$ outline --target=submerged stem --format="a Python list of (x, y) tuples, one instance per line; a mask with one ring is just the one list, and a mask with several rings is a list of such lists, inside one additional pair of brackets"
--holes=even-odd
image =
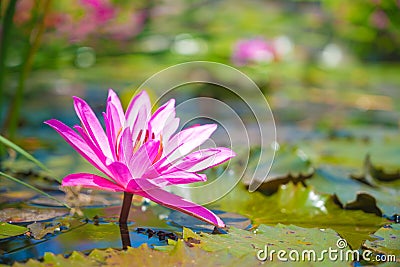
[(124, 250), (131, 246), (129, 230), (128, 229), (127, 224), (120, 224), (119, 226), (120, 230), (122, 245), (122, 246)]
[(129, 213), (132, 201), (133, 195), (132, 193), (124, 192), (124, 196), (122, 205), (121, 210), (119, 221), (120, 224), (127, 224), (127, 220)]

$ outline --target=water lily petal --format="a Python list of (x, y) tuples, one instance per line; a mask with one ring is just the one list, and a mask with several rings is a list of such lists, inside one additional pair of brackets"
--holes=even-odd
[(93, 142), (87, 134), (85, 130), (80, 126), (79, 125), (75, 125), (74, 128), (80, 135), (93, 152), (96, 154), (100, 161), (104, 164), (107, 160), (107, 158), (103, 153)]
[(81, 186), (87, 188), (92, 188), (101, 190), (114, 191), (112, 192), (124, 191), (124, 188), (102, 177), (93, 174), (87, 173), (77, 173), (73, 174), (70, 174), (63, 178), (62, 182), (62, 186)]
[(98, 154), (85, 142), (81, 136), (80, 136), (74, 131), (69, 127), (63, 123), (55, 119), (50, 120), (43, 122), (50, 126), (58, 132), (64, 140), (68, 143), (80, 154), (93, 165), (98, 169), (102, 171), (106, 174), (110, 176), (111, 174), (106, 167), (104, 163), (101, 159), (104, 155), (102, 153)]
[(117, 140), (122, 131), (122, 127), (125, 123), (125, 117), (120, 100), (116, 94), (112, 89), (109, 89), (109, 93), (108, 95), (106, 113), (103, 113), (106, 128), (106, 132), (111, 151), (114, 159), (117, 159)]
[(113, 162), (107, 166), (112, 173), (112, 179), (119, 185), (124, 188), (126, 188), (130, 180), (133, 179), (132, 175), (128, 167), (124, 164), (120, 162)]
[(220, 164), (230, 159), (236, 155), (231, 149), (222, 147), (218, 147), (216, 148), (211, 148), (199, 150), (192, 153), (186, 156), (180, 161), (173, 165), (173, 169), (184, 170), (188, 172), (198, 172), (212, 167)]
[(147, 191), (152, 189), (159, 188), (160, 185), (159, 185), (155, 183), (151, 180), (146, 179), (142, 178), (138, 178), (134, 179), (131, 179), (128, 184), (126, 188), (126, 191), (134, 194), (138, 192)]
[(214, 225), (218, 227), (225, 227), (224, 223), (219, 217), (209, 210), (201, 206), (166, 191), (158, 188), (148, 190), (135, 193), (149, 199), (157, 203), (172, 209), (180, 211), (189, 215), (197, 218), (201, 220)]
[(148, 135), (147, 123), (149, 115), (149, 114), (145, 108), (141, 108), (138, 112), (136, 119), (134, 122), (132, 127), (128, 126), (132, 129), (132, 132), (133, 140), (137, 141), (139, 144), (144, 142), (144, 140), (147, 133)]
[[(109, 89), (108, 97), (107, 102), (107, 106), (113, 107), (115, 109), (111, 110), (110, 111), (110, 112), (115, 121), (115, 123), (119, 123), (120, 127), (124, 124), (125, 119), (125, 115), (120, 100), (115, 92), (111, 89)], [(114, 119), (117, 118), (118, 118), (118, 120)]]
[(128, 126), (132, 127), (137, 120), (137, 116), (138, 116), (140, 110), (143, 110), (146, 115), (150, 114), (151, 110), (151, 106), (150, 101), (148, 94), (144, 91), (142, 91), (133, 98), (129, 104), (125, 115), (126, 119), (126, 125), (124, 126)]
[(167, 142), (169, 142), (170, 139), (173, 134), (175, 133), (179, 126), (180, 120), (179, 118), (174, 118), (170, 120), (169, 120), (168, 124), (166, 124), (163, 130), (162, 139), (166, 141)]
[(103, 128), (100, 123), (93, 111), (87, 103), (83, 100), (78, 97), (74, 96), (74, 104), (75, 110), (78, 116), (82, 123), (83, 127), (93, 141), (109, 159), (113, 157), (108, 142), (108, 140)]
[(176, 100), (172, 99), (166, 103), (156, 110), (152, 116), (149, 121), (149, 127), (152, 133), (154, 134), (155, 138), (159, 139), (161, 133), (162, 134), (164, 139), (164, 128), (165, 128), (170, 125), (171, 121), (175, 118), (175, 101)]
[(189, 153), (191, 151), (205, 142), (217, 128), (217, 124), (208, 124), (204, 125), (198, 126), (188, 128), (181, 131), (173, 136), (167, 144), (165, 145), (164, 154), (165, 155), (179, 146), (178, 150), (170, 156), (168, 158), (167, 162), (170, 163)]
[(132, 156), (130, 160), (128, 166), (134, 178), (140, 178), (152, 165), (159, 151), (160, 141), (150, 140), (142, 145)]
[(176, 170), (176, 171), (161, 175), (151, 180), (152, 181), (157, 184), (160, 184), (160, 186), (164, 186), (182, 184), (189, 184), (189, 183), (205, 181), (207, 180), (207, 178), (205, 174), (199, 174)]
[(117, 160), (117, 141), (118, 131), (117, 133), (114, 127), (113, 117), (103, 111), (103, 116), (105, 124), (106, 130), (106, 134), (112, 155), (113, 159), (116, 160)]
[(119, 137), (119, 142), (117, 142), (118, 149), (118, 153), (117, 154), (118, 161), (124, 162), (128, 162), (129, 161), (133, 154), (133, 144), (131, 131), (132, 130), (128, 127), (123, 130), (123, 131), (120, 138)]

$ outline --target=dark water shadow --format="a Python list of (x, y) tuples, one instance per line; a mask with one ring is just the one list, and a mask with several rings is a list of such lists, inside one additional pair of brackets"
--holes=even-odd
[[(167, 240), (162, 240), (156, 235), (152, 236), (142, 232), (138, 231), (136, 225), (120, 225), (116, 223), (105, 223), (95, 224), (90, 222), (82, 224), (65, 232), (54, 235), (47, 235), (44, 239), (38, 240), (25, 236), (23, 236), (0, 242), (0, 247), (2, 255), (0, 255), (0, 264), (11, 264), (17, 261), (26, 261), (31, 258), (36, 259), (42, 258), (47, 251), (56, 254), (62, 254), (67, 256), (74, 251), (89, 252), (94, 249), (104, 249), (108, 248), (125, 249), (129, 246), (134, 247), (138, 247), (146, 242), (150, 247), (167, 245)], [(172, 232), (174, 228), (169, 227), (169, 229), (158, 229)], [(154, 227), (150, 228), (157, 231)]]

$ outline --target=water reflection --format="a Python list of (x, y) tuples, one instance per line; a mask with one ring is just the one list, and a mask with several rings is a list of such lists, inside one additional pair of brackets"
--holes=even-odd
[(124, 250), (127, 249), (128, 246), (131, 246), (130, 236), (127, 224), (119, 224), (121, 239), (122, 243), (122, 247)]

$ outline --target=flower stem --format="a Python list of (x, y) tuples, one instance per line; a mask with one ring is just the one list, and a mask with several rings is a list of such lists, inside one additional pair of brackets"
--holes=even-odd
[(124, 250), (127, 249), (128, 246), (131, 246), (129, 230), (128, 229), (127, 224), (120, 224), (119, 226), (120, 230), (122, 245), (122, 246)]
[(132, 193), (124, 192), (124, 196), (121, 211), (119, 221), (120, 224), (127, 224), (127, 220), (129, 213), (133, 196), (133, 194)]

